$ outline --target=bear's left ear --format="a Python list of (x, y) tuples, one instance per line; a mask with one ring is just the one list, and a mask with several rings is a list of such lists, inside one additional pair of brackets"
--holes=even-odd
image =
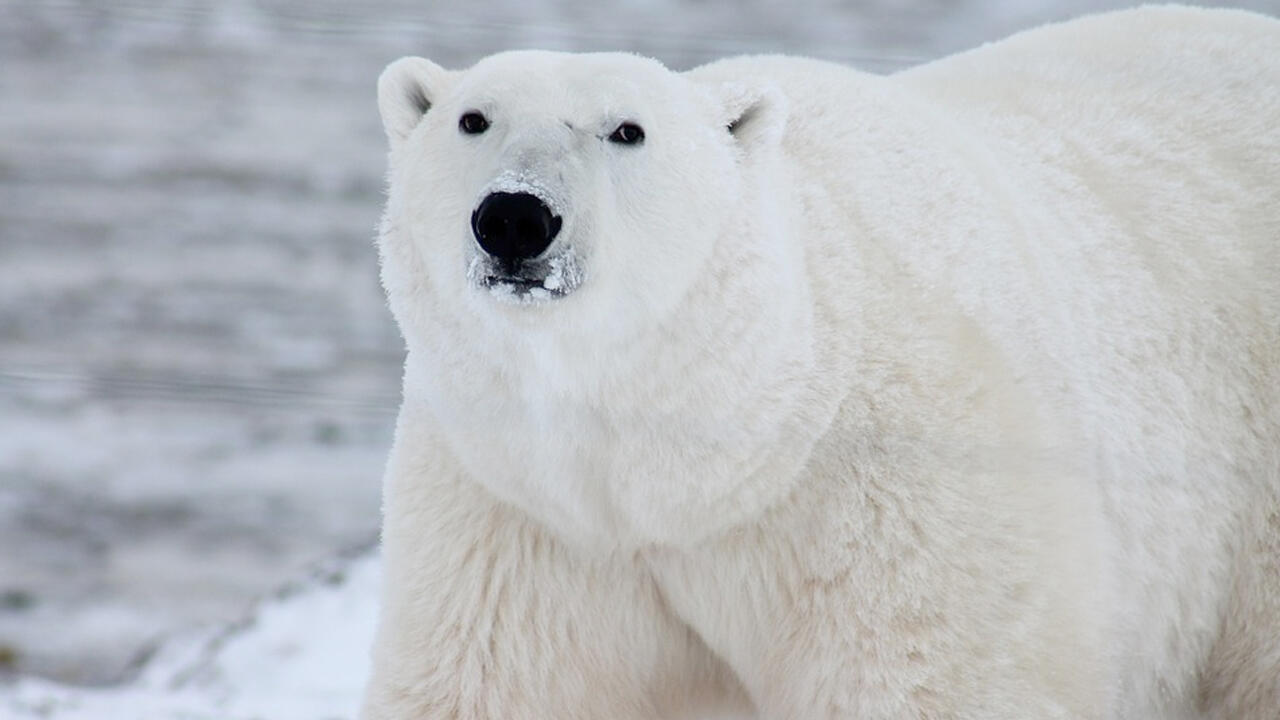
[(773, 145), (780, 142), (789, 116), (789, 102), (787, 97), (772, 84), (751, 82), (730, 81), (721, 84), (714, 89), (721, 109), (720, 120), (726, 129), (743, 146), (749, 148)]
[(453, 73), (428, 60), (418, 57), (405, 57), (391, 63), (381, 74), (377, 84), (379, 109), (385, 130), (391, 144), (395, 145), (405, 140), (437, 100), (453, 82)]

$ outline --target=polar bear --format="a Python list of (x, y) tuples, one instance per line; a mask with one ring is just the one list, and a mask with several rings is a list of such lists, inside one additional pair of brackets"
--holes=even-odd
[(680, 74), (636, 55), (503, 52), (457, 72), (414, 57), (390, 64), (377, 85), (390, 149), (389, 194), (380, 240), (384, 287), (408, 347), (401, 412), (385, 479), (384, 586), (365, 720), (752, 718), (1275, 719), (1280, 698), (1280, 22), (1245, 12), (1149, 7), (1054, 25), (888, 77), (786, 56), (733, 58)]

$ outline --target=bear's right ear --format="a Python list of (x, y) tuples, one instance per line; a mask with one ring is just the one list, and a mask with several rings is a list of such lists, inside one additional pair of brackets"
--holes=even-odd
[(789, 114), (789, 103), (787, 97), (770, 83), (729, 81), (717, 86), (716, 91), (721, 111), (720, 121), (739, 143), (749, 148), (776, 144), (781, 140)]
[(428, 60), (418, 57), (404, 57), (389, 64), (378, 79), (378, 104), (385, 131), (392, 146), (404, 141), (439, 97), (444, 93), (452, 82), (453, 74)]

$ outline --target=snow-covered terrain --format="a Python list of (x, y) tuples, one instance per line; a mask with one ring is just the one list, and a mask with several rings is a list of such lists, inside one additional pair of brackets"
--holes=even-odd
[(366, 648), (373, 630), (378, 572), (377, 556), (367, 555), (313, 574), (305, 587), (286, 590), (261, 605), (250, 619), (216, 631), (179, 635), (168, 642), (133, 683), (123, 688), (101, 689), (72, 688), (33, 678), (21, 679), (0, 702), (0, 718), (51, 718), (57, 720), (135, 720), (170, 718), (177, 720), (327, 720), (353, 717), (368, 668)]
[[(497, 50), (518, 47), (641, 51), (680, 69), (726, 54), (769, 51), (816, 55), (884, 73), (1050, 20), (1127, 3), (1116, 0), (821, 0), (811, 2), (659, 0), (432, 3), (392, 0), (358, 3), (292, 0), (0, 0), (0, 626), (0, 719), (350, 718), (354, 709), (372, 620), (380, 475), (397, 401), (401, 346), (378, 289), (372, 239), (381, 201), (384, 143), (374, 101), (373, 82), (387, 61), (411, 52), (459, 67)], [(1236, 5), (1280, 14), (1280, 0), (1243, 0)]]

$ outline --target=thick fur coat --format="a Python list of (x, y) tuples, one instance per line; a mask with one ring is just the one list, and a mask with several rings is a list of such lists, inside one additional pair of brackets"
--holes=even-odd
[[(774, 720), (906, 718), (1274, 720), (1280, 712), (1280, 21), (1242, 12), (1150, 7), (1050, 26), (888, 77), (786, 56), (734, 58), (679, 74), (638, 56), (507, 52), (455, 73), (414, 57), (393, 63), (379, 80), (379, 104), (390, 141), (390, 192), (380, 241), (386, 290), (408, 347), (401, 412), (385, 482), (383, 606), (365, 720), (643, 720), (737, 716)], [(534, 194), (564, 222), (548, 252), (546, 293), (484, 285), (470, 218), (485, 194), (515, 190)], [(643, 143), (615, 143), (621, 122), (643, 127)], [(482, 113), (485, 130), (459, 132), (460, 116)]]

